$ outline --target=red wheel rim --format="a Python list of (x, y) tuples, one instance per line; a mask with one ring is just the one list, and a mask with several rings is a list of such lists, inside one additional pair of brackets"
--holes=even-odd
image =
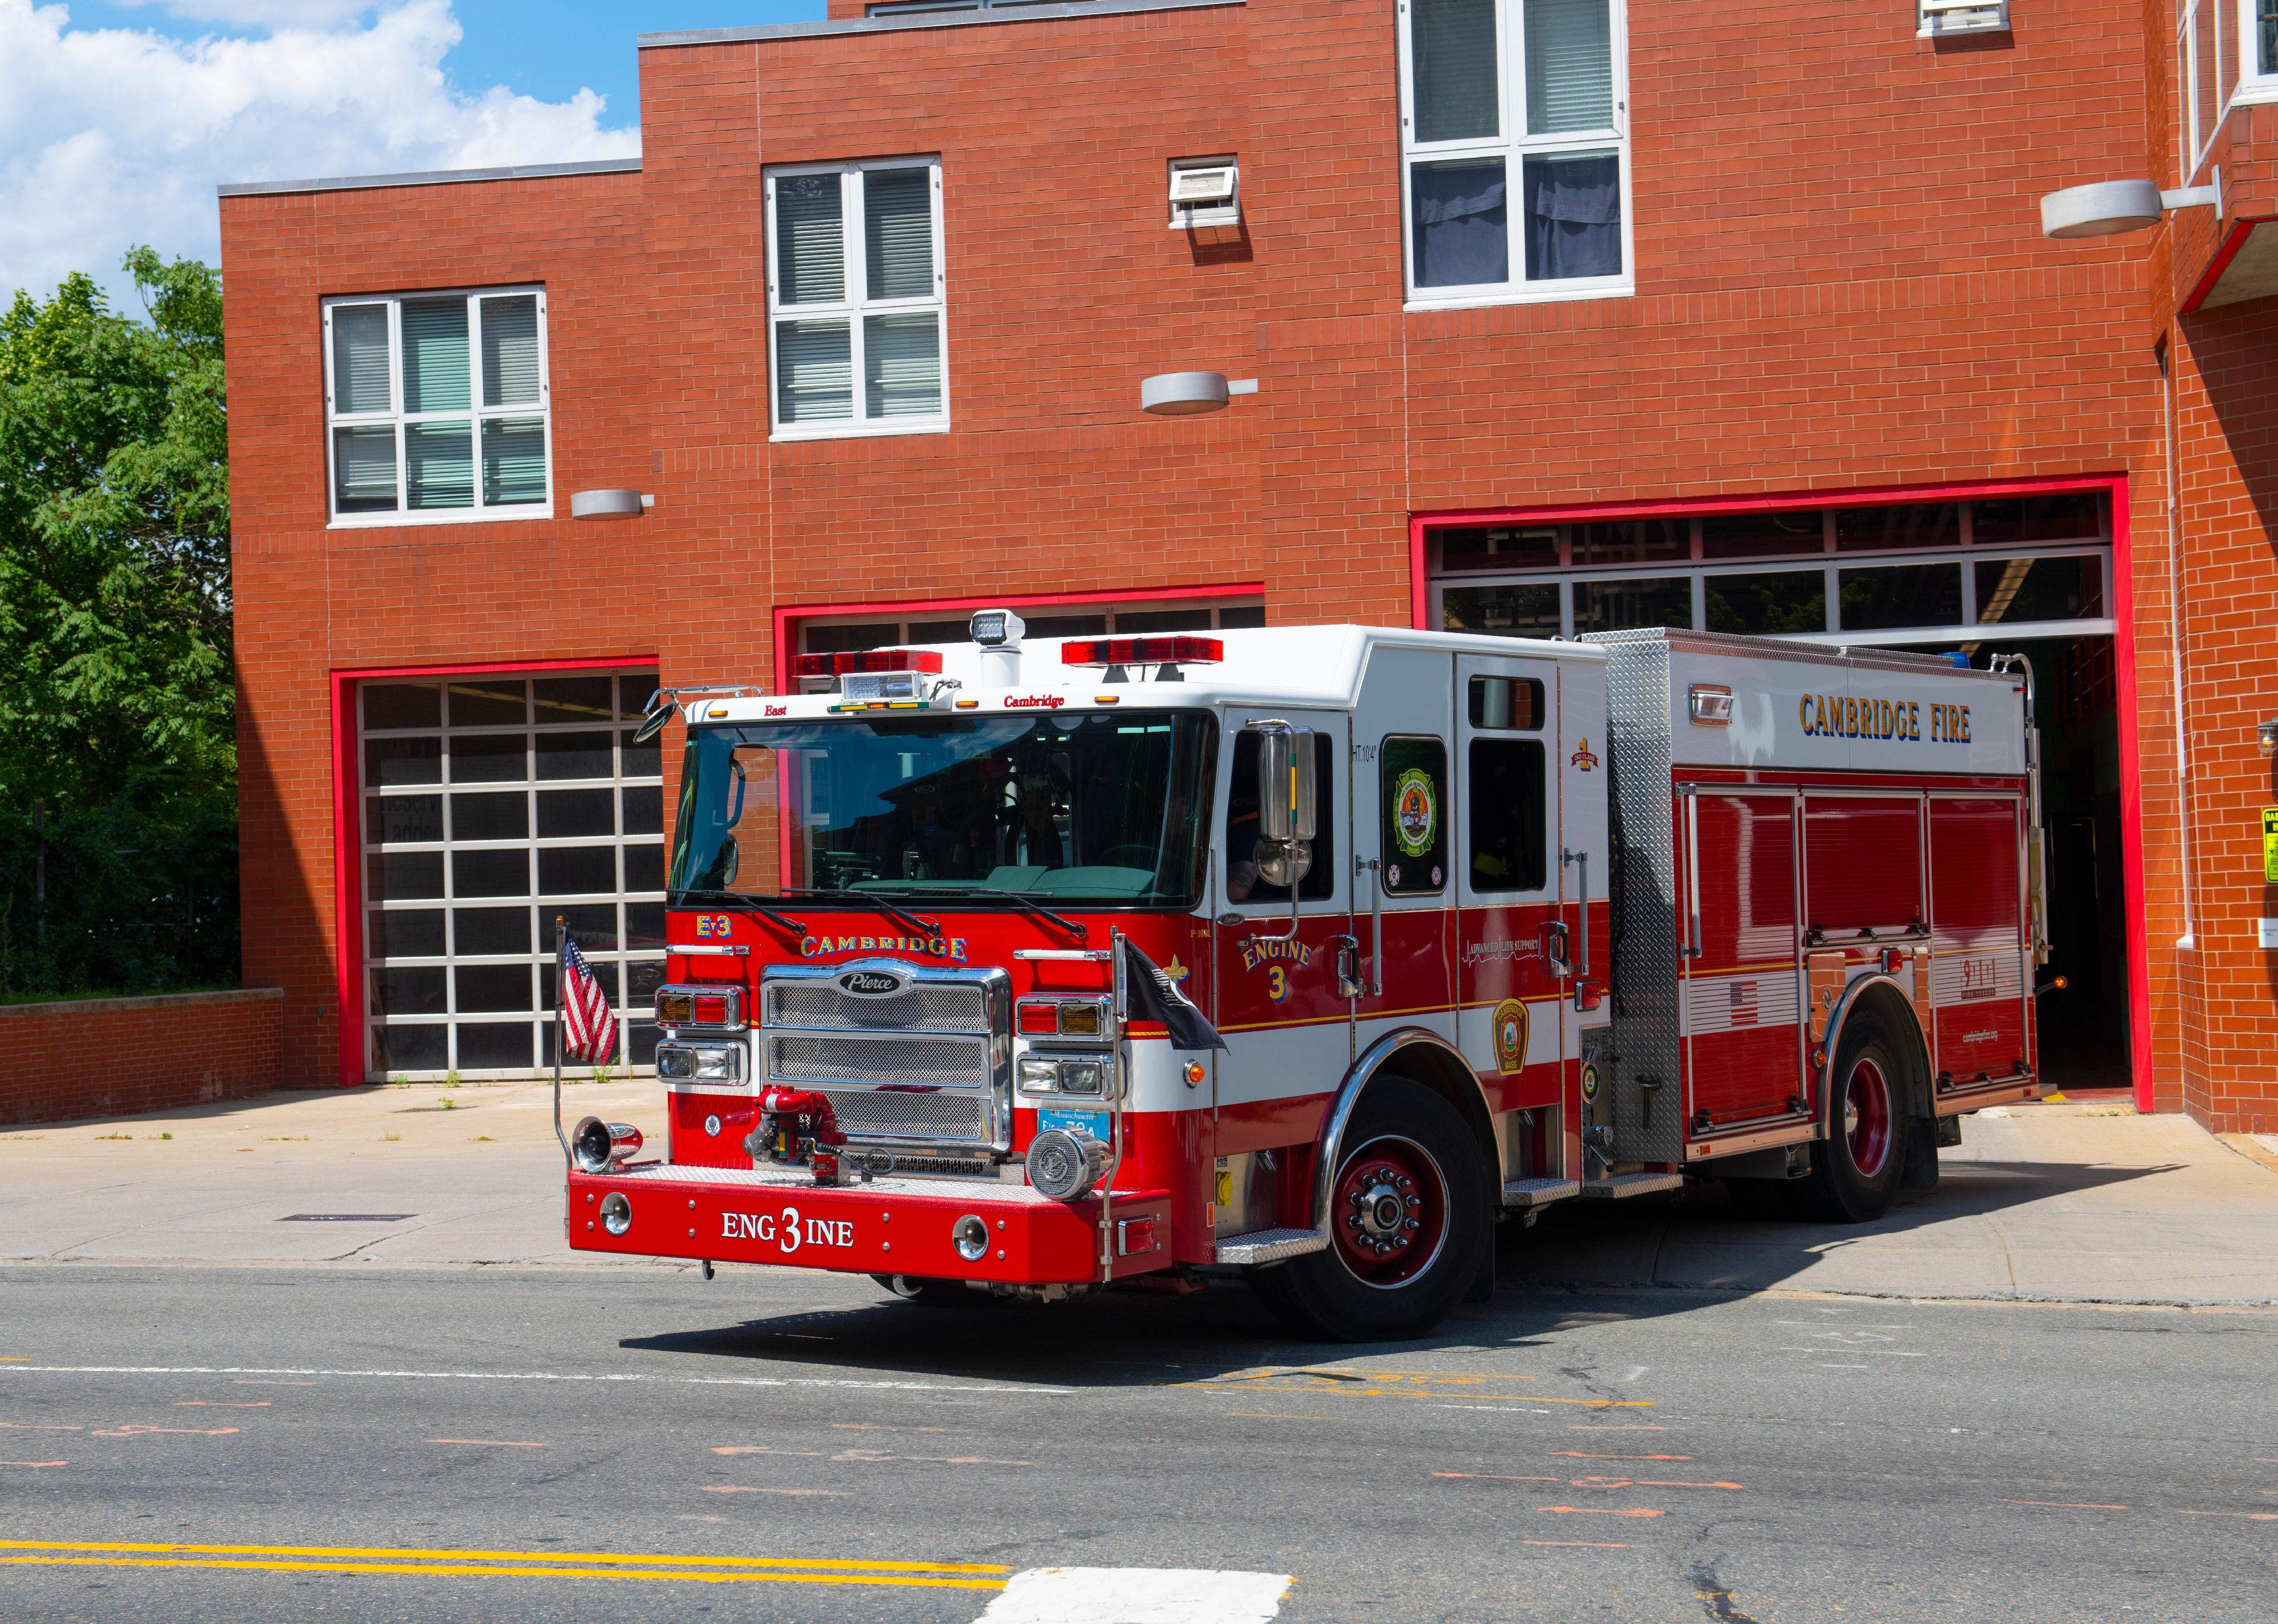
[(1871, 1178), (1880, 1173), (1890, 1155), (1892, 1141), (1892, 1111), (1887, 1081), (1877, 1063), (1864, 1057), (1855, 1062), (1846, 1079), (1843, 1106), (1846, 1136), (1853, 1164), (1862, 1176)]
[(1402, 1136), (1386, 1135), (1363, 1144), (1347, 1158), (1333, 1194), (1332, 1222), (1339, 1259), (1363, 1285), (1392, 1289), (1411, 1281), (1427, 1270), (1441, 1251), (1447, 1235), (1449, 1207), (1446, 1182), (1434, 1158), (1420, 1145)]

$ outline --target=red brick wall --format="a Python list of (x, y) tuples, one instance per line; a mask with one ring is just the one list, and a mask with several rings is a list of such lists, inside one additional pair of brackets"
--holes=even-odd
[[(1408, 314), (1403, 307), (1394, 8), (1319, 0), (654, 49), (642, 52), (642, 172), (223, 202), (239, 523), (248, 974), (292, 989), (287, 1077), (335, 1071), (328, 671), (368, 665), (655, 653), (668, 682), (767, 676), (774, 606), (1264, 580), (1271, 618), (1408, 620), (1412, 512), (2117, 472), (2160, 518), (2161, 396), (2146, 326), (2152, 272), (2137, 242), (2049, 243), (2037, 235), (2038, 194), (2083, 178), (2141, 172), (2148, 117), (2143, 9), (2100, 0), (2003, 50), (1942, 53), (1915, 39), (1910, 11), (1801, 15), (1790, 4), (1632, 9), (1630, 47), (1637, 296)], [(327, 294), (524, 281), (549, 288), (557, 492), (644, 480), (659, 501), (646, 519), (325, 530), (317, 302)], [(761, 174), (765, 164), (936, 153), (943, 157), (952, 433), (769, 443)], [(1200, 241), (1166, 225), (1165, 161), (1231, 150), (1243, 164), (1244, 227)], [(1261, 392), (1211, 417), (1159, 422), (1135, 409), (1143, 375), (1195, 367), (1260, 379)], [(2146, 614), (2134, 681), (2165, 680), (2163, 549), (2134, 560)], [(2143, 903), (2154, 944), (2179, 934), (2178, 875), (2154, 864)], [(2162, 1069), (2181, 1052), (2172, 957), (2152, 961)], [(2146, 817), (2175, 818), (2172, 763), (2145, 794)]]
[(279, 1086), (279, 1045), (283, 994), (275, 988), (0, 1006), (0, 1125), (154, 1111), (258, 1094)]

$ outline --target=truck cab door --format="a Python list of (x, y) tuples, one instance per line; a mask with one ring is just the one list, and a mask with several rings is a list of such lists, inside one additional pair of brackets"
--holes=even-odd
[(1453, 715), (1453, 660), (1448, 653), (1380, 646), (1371, 651), (1354, 724), (1355, 916), (1362, 973), (1356, 1000), (1356, 1046), (1361, 1050), (1395, 1028), (1421, 1027), (1454, 1041), (1456, 875), (1452, 816), (1457, 773), (1450, 746)]
[(1507, 1178), (1567, 1177), (1569, 1125), (1561, 1117), (1575, 1064), (1568, 983), (1558, 967), (1570, 960), (1573, 931), (1560, 905), (1558, 662), (1548, 659), (1463, 654), (1456, 661), (1455, 844), (1458, 939), (1454, 956), (1458, 1046), (1472, 1063), (1496, 1113), (1527, 1111), (1534, 1119), (1510, 1121), (1502, 1151)]

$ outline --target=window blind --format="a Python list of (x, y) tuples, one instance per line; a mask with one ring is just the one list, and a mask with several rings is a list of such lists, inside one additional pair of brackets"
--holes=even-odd
[(868, 286), (869, 299), (929, 298), (934, 289), (929, 170), (870, 171), (864, 175)]
[(481, 314), (485, 407), (537, 405), (539, 400), (537, 301), (535, 294), (483, 300)]
[(471, 424), (463, 422), (413, 423), (405, 427), (405, 464), (407, 506), (412, 509), (470, 507), (473, 504)]
[(395, 429), (392, 426), (340, 428), (334, 431), (334, 506), (337, 512), (393, 512), (396, 507)]
[(837, 302), (846, 297), (840, 175), (834, 174), (784, 176), (776, 180), (776, 210), (778, 301), (782, 304)]
[[(391, 410), (387, 308), (384, 304), (335, 306), (333, 310), (334, 409), (339, 415)], [(388, 481), (393, 491), (392, 471)]]
[(1524, 13), (1527, 126), (1530, 133), (1541, 134), (1613, 127), (1614, 118), (1609, 0), (1527, 0)]
[(848, 418), (853, 416), (850, 323), (844, 320), (795, 320), (777, 323), (777, 418), (784, 423)]
[(509, 505), (541, 503), (547, 499), (544, 421), (535, 418), (490, 418), (481, 423), (484, 498), (485, 504)]
[(929, 311), (868, 316), (864, 332), (866, 406), (869, 417), (936, 416), (943, 409), (938, 316)]
[(1495, 0), (1412, 0), (1412, 93), (1415, 141), (1421, 142), (1494, 136), (1500, 133), (1496, 57)]
[(466, 299), (404, 301), (401, 316), (404, 375), (404, 410), (412, 413), (469, 409), (470, 403), (467, 302)]

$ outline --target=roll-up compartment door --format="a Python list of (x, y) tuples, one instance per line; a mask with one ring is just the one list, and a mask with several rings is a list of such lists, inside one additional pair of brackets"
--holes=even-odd
[(1805, 927), (1818, 940), (1833, 946), (1861, 941), (1865, 931), (1878, 938), (1920, 931), (1924, 921), (1921, 797), (1914, 794), (1813, 794), (1805, 800)]
[(1930, 800), (1932, 961), (1931, 987), (1938, 1071), (1943, 1084), (1955, 1090), (2013, 1074), (2030, 1061), (2026, 1006), (2027, 936), (2020, 866), (2021, 802), (2014, 797), (1963, 797), (1940, 796)]

